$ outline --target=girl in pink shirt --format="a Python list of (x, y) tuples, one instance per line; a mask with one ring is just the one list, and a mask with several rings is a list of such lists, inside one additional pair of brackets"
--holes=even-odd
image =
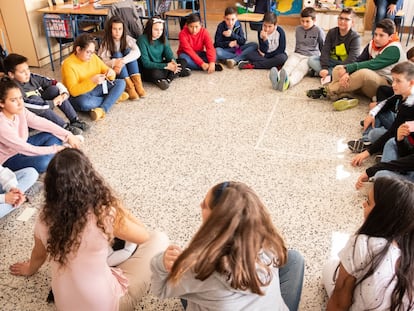
[[(70, 132), (64, 129), (52, 122), (36, 115), (24, 108), (23, 96), (20, 89), (16, 83), (8, 77), (3, 77), (0, 82), (0, 164), (14, 171), (27, 167), (33, 167), (40, 173), (44, 172), (55, 153), (63, 149), (62, 142), (65, 142), (74, 148), (78, 148), (80, 144), (80, 137), (75, 136)], [(29, 137), (29, 127), (40, 131), (40, 133), (33, 135)]]

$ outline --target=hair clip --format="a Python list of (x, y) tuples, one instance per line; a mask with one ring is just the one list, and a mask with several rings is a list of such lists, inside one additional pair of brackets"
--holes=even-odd
[(153, 24), (160, 23), (165, 23), (165, 21), (163, 19), (159, 18), (152, 18), (152, 20)]

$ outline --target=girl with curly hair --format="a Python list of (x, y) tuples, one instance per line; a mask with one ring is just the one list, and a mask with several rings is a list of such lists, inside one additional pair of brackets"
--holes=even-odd
[(409, 181), (397, 178), (381, 177), (375, 180), (373, 188), (369, 192), (367, 201), (363, 203), (365, 221), (357, 231), (348, 241), (346, 245), (339, 253), (339, 259), (331, 259), (325, 267), (323, 275), (323, 283), (330, 298), (328, 302), (327, 310), (414, 310), (414, 184)]
[[(132, 302), (136, 303), (136, 297), (130, 297), (139, 291), (137, 279), (128, 280), (138, 265), (144, 270), (149, 270), (150, 258), (168, 243), (161, 242), (159, 246), (147, 245), (153, 239), (142, 224), (123, 208), (111, 189), (93, 167), (90, 161), (81, 151), (74, 149), (66, 149), (56, 154), (49, 165), (45, 177), (45, 202), (36, 221), (34, 232), (35, 244), (29, 261), (15, 264), (10, 267), (11, 274), (29, 276), (37, 272), (48, 257), (51, 263), (52, 277), (52, 287), (55, 303), (58, 310), (72, 310), (105, 311), (119, 310), (120, 299), (127, 291), (128, 283), (132, 284), (132, 291), (121, 304), (123, 310), (133, 310)], [(114, 236), (140, 245), (140, 257), (149, 257), (145, 260), (133, 257), (120, 265), (124, 272), (119, 268), (110, 268), (107, 262), (108, 249)], [(136, 275), (136, 278), (144, 278), (144, 273)], [(141, 281), (140, 286), (144, 286)]]
[[(187, 310), (289, 310), (297, 310), (302, 286), (304, 265), (302, 256), (296, 251), (287, 251), (284, 241), (273, 224), (270, 215), (256, 194), (245, 184), (238, 182), (223, 182), (210, 189), (201, 204), (202, 225), (186, 249), (182, 251), (178, 246), (170, 245), (165, 252), (154, 257), (151, 263), (152, 275), (152, 292), (161, 298), (172, 297), (184, 297), (183, 304)], [(279, 267), (286, 265), (286, 269), (279, 272)]]

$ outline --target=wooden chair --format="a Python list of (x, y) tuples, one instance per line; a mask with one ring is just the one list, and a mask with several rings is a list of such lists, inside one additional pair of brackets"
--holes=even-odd
[[(164, 14), (166, 22), (165, 24), (166, 32), (166, 36), (169, 37), (168, 23), (170, 18), (176, 19), (180, 19), (188, 17), (190, 14), (195, 13), (199, 13), (199, 4), (197, 0), (178, 0), (178, 3), (179, 7), (175, 9), (175, 2), (174, 5), (174, 9), (172, 10), (166, 11)], [(192, 8), (188, 9), (189, 5), (187, 5), (191, 3), (191, 7)], [(204, 15), (204, 19), (205, 21), (205, 17)]]

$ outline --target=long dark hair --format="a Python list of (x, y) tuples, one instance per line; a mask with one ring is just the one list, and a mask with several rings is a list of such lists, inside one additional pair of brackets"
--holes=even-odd
[[(4, 76), (0, 78), (0, 102), (3, 103), (4, 103), (8, 95), (9, 90), (15, 88), (20, 89), (16, 81), (15, 81), (8, 76)], [(0, 112), (2, 108), (0, 106)]]
[(76, 253), (81, 243), (81, 234), (86, 226), (88, 213), (94, 213), (97, 219), (97, 225), (107, 237), (109, 242), (113, 240), (112, 232), (108, 232), (104, 224), (107, 217), (113, 217), (120, 220), (124, 214), (119, 202), (103, 179), (96, 171), (87, 157), (79, 149), (66, 148), (55, 155), (48, 165), (44, 181), (45, 185), (45, 202), (40, 214), (41, 220), (47, 225), (49, 235), (46, 248), (52, 259), (58, 262), (62, 267), (68, 263), (68, 257), (71, 252)]
[(118, 24), (122, 24), (123, 28), (123, 32), (120, 41), (120, 51), (122, 52), (126, 50), (127, 46), (126, 34), (127, 30), (126, 30), (124, 21), (118, 16), (115, 15), (110, 18), (105, 24), (105, 29), (104, 36), (102, 44), (103, 47), (110, 51), (110, 54), (113, 55), (116, 51), (114, 40), (112, 36), (112, 25), (116, 23)]
[(96, 47), (95, 39), (91, 34), (87, 33), (84, 33), (76, 37), (73, 45), (73, 49), (72, 53), (76, 54), (76, 48), (78, 47), (82, 50), (86, 49), (92, 42), (95, 46)]
[(152, 28), (154, 24), (158, 23), (162, 23), (164, 26), (163, 31), (159, 39), (158, 40), (163, 44), (165, 44), (166, 40), (165, 29), (165, 23), (160, 21), (160, 20), (164, 21), (158, 16), (154, 16), (148, 20), (145, 26), (143, 33), (143, 35), (146, 35), (149, 43), (151, 44), (153, 43), (152, 34)]
[[(226, 182), (215, 185), (211, 190), (211, 202), (204, 202), (212, 212), (197, 232), (188, 246), (174, 263), (168, 279), (173, 283), (177, 283), (187, 270), (193, 271), (196, 279), (204, 280), (216, 271), (228, 278), (231, 287), (240, 290), (248, 290), (259, 295), (264, 295), (260, 286), (266, 286), (272, 281), (272, 274), (270, 266), (280, 266), (285, 264), (287, 256), (287, 250), (283, 239), (273, 224), (270, 215), (256, 193), (245, 184), (238, 182)], [(269, 252), (273, 257), (270, 262), (263, 262), (258, 258), (261, 251)], [(265, 281), (257, 275), (257, 266), (261, 267), (266, 273)]]
[(356, 283), (357, 286), (374, 273), (384, 258), (390, 247), (393, 242), (396, 242), (401, 252), (401, 255), (395, 268), (395, 277), (397, 281), (396, 285), (392, 293), (390, 311), (400, 310), (404, 307), (403, 298), (407, 294), (411, 310), (414, 304), (413, 298), (414, 288), (414, 184), (406, 180), (396, 178), (382, 177), (375, 180), (374, 187), (374, 197), (375, 205), (356, 234), (363, 234), (370, 237), (385, 238), (387, 242), (382, 250), (373, 257), (370, 268), (361, 280)]

